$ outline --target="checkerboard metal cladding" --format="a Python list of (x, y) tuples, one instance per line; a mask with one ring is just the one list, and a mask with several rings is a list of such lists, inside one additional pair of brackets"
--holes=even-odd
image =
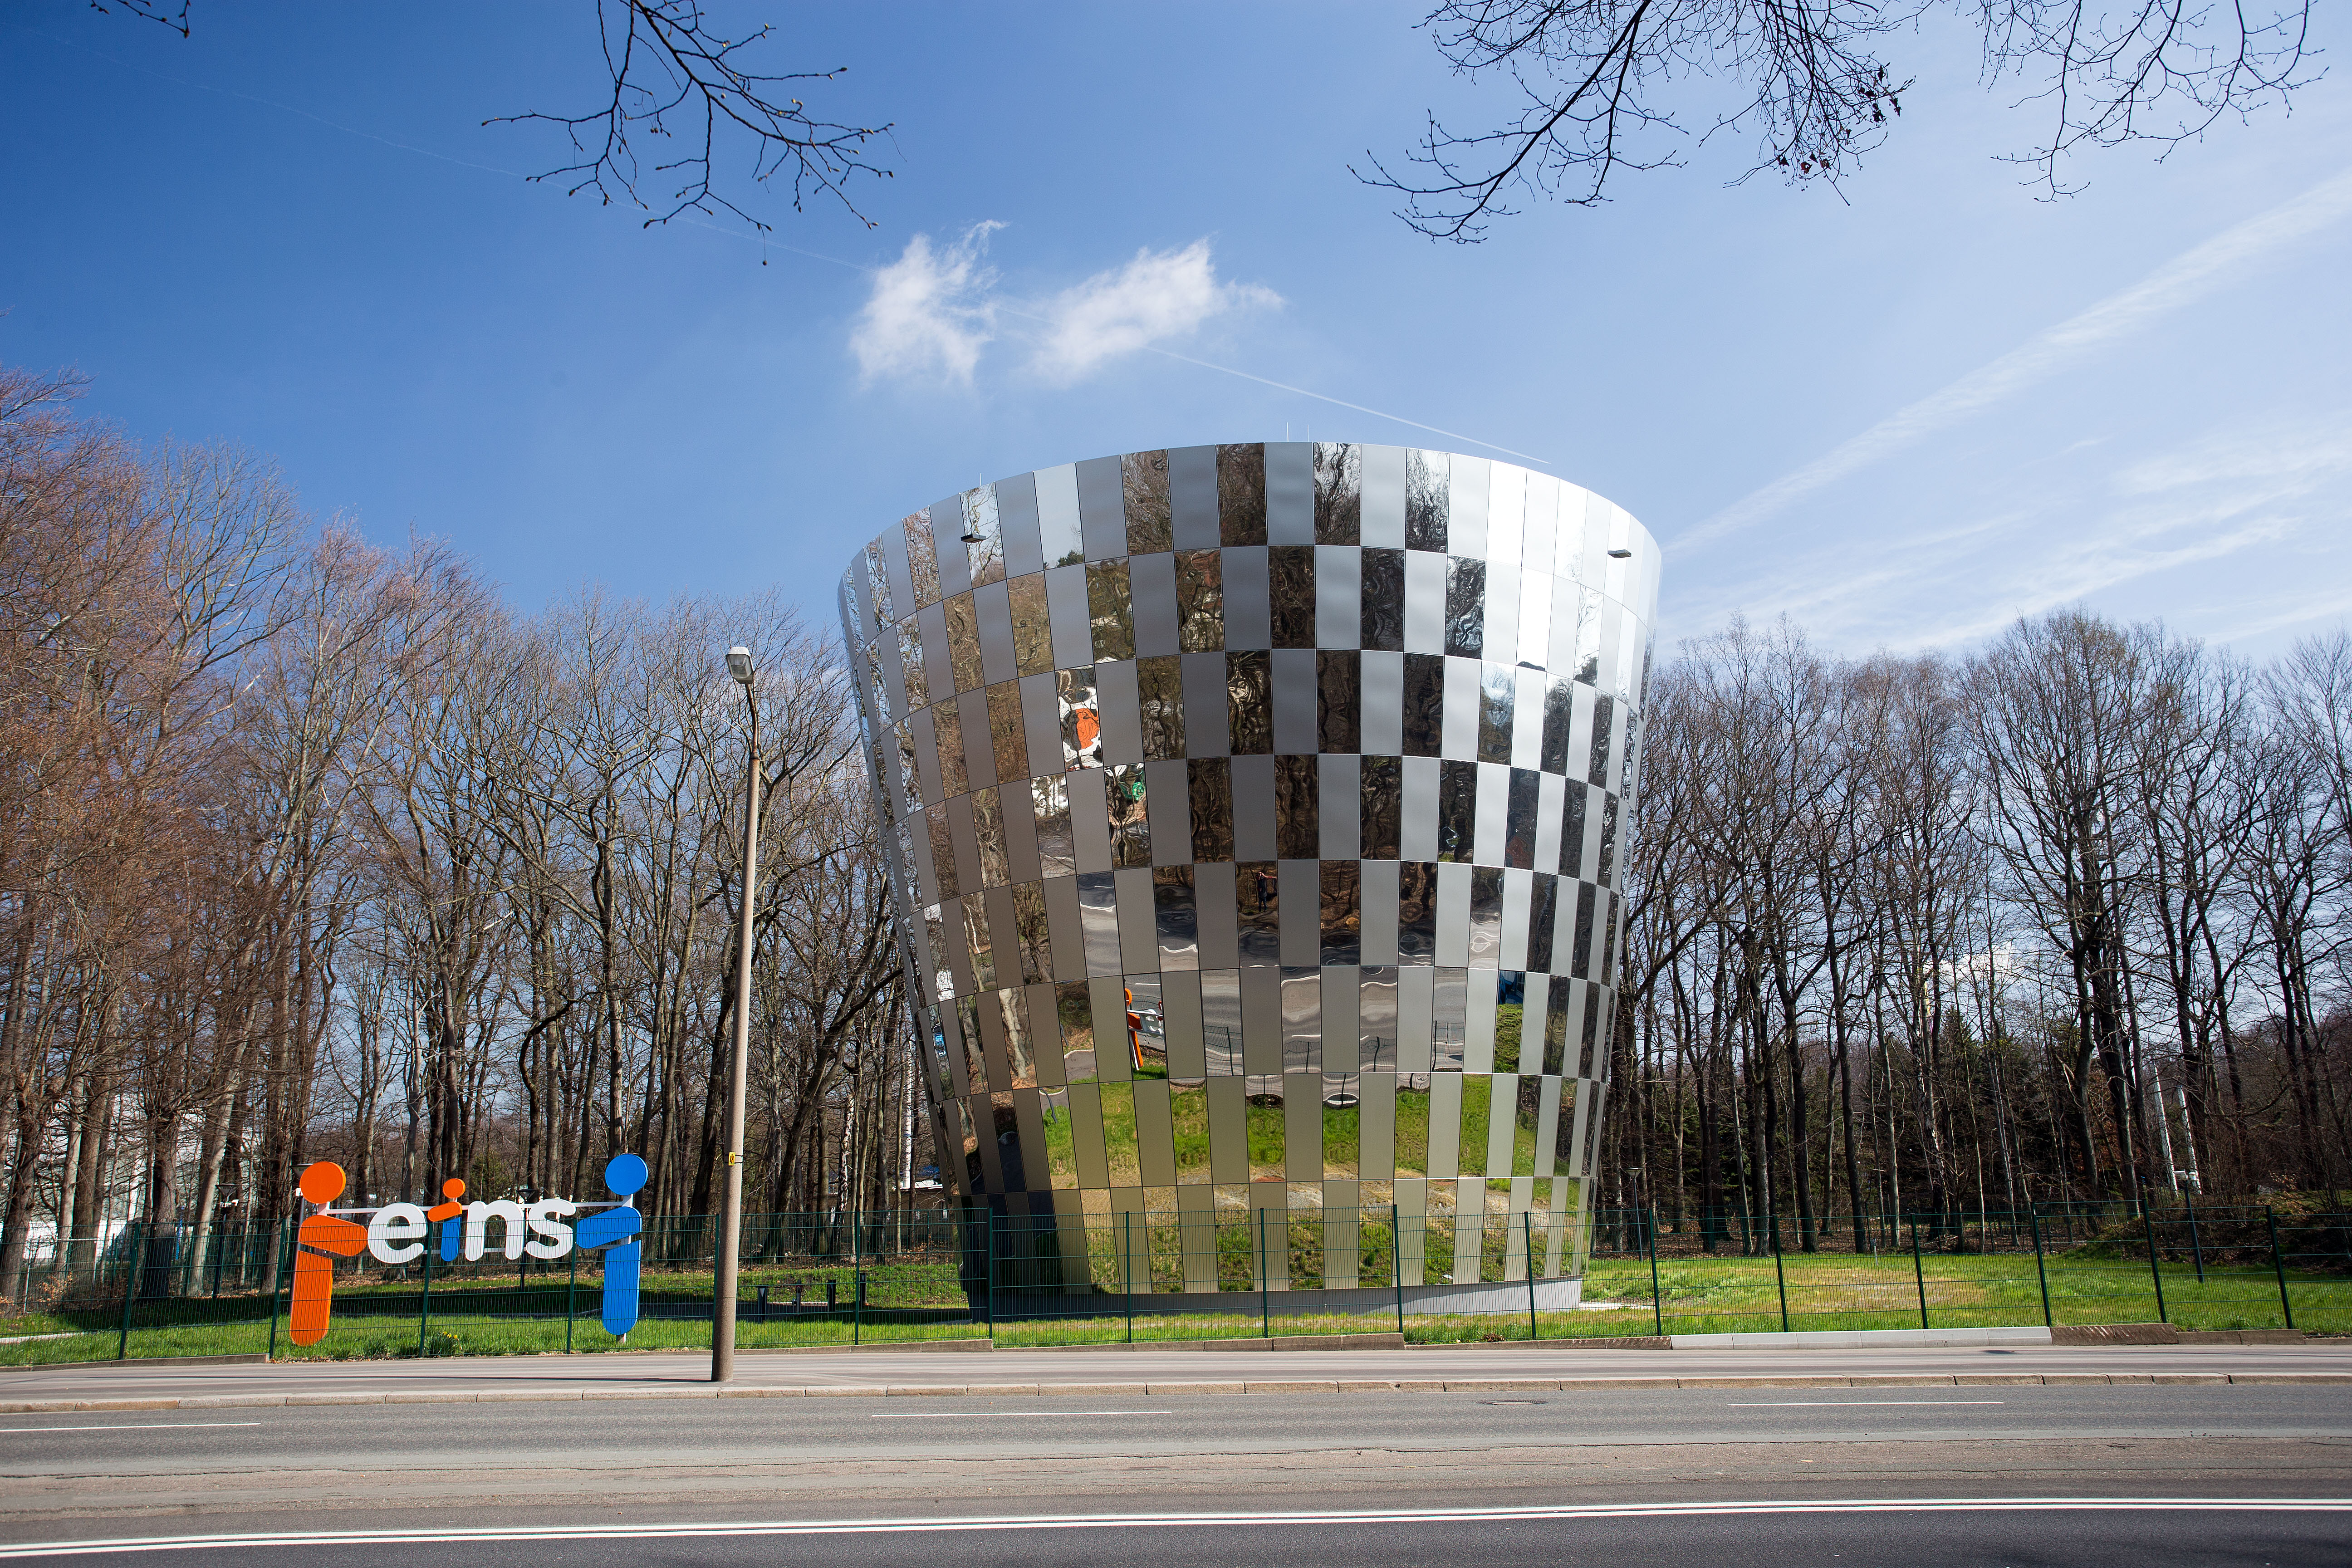
[[(1623, 832), (1638, 765), (1660, 557), (1646, 530), (1604, 497), (1517, 466), (1437, 451), (1343, 444), (1265, 443), (1144, 451), (1041, 469), (950, 496), (886, 530), (853, 560), (840, 593), (912, 988), (923, 1005), (949, 1183), (1009, 1214), (1112, 1216), (1265, 1209), (1537, 1220), (1557, 1239), (1587, 1200), (1614, 1000)], [(1556, 1276), (1578, 1261), (1554, 1240), (1536, 1271)]]

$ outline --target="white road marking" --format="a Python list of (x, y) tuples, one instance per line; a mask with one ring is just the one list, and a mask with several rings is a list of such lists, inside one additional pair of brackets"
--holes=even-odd
[(227, 1535), (87, 1540), (0, 1545), (0, 1560), (204, 1549), (724, 1538), (1145, 1528), (1203, 1528), (1347, 1523), (1429, 1523), (1913, 1512), (2098, 1512), (2190, 1511), (2352, 1513), (2352, 1499), (2054, 1498), (1781, 1500), (1579, 1506), (1199, 1513), (946, 1517), (888, 1521), (864, 1520), (651, 1525), (495, 1527), (404, 1531), (259, 1532)]
[(874, 1419), (1001, 1419), (1044, 1420), (1067, 1416), (1166, 1415), (1174, 1412), (1168, 1410), (1079, 1411), (943, 1411), (880, 1413), (869, 1415)]
[(2000, 1405), (2006, 1402), (2000, 1400), (1874, 1400), (1870, 1401), (1806, 1401), (1731, 1402), (1728, 1408), (1800, 1407), (1864, 1407), (1921, 1405)]
[(257, 1426), (264, 1424), (253, 1421), (220, 1421), (187, 1423), (148, 1423), (95, 1426), (67, 1426), (0, 1427), (0, 1436), (19, 1433), (100, 1432), (137, 1430)]

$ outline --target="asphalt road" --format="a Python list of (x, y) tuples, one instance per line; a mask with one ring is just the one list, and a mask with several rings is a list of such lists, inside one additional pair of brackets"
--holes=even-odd
[[(1898, 1563), (1913, 1568), (2000, 1563), (2019, 1568), (2140, 1568), (2174, 1564), (2255, 1568), (2340, 1568), (2351, 1542), (2344, 1511), (2220, 1509), (2205, 1504), (2146, 1507), (2019, 1507), (1957, 1510), (1915, 1504), (1864, 1509), (1491, 1518), (1258, 1519), (1206, 1523), (1136, 1520), (1107, 1524), (1010, 1521), (979, 1527), (789, 1528), (791, 1533), (608, 1532), (539, 1542), (389, 1539), (140, 1551), (140, 1563), (212, 1568), (225, 1561), (298, 1563), (363, 1561), (372, 1568), (446, 1568), (488, 1561), (550, 1562), (587, 1568), (811, 1564), (813, 1568), (853, 1568), (920, 1562), (928, 1568), (1229, 1568), (1239, 1562), (1276, 1568), (1402, 1568), (1444, 1562), (1451, 1568), (1518, 1568), (1525, 1563), (1606, 1565), (1610, 1568), (1782, 1568), (1817, 1563)], [(50, 1563), (110, 1561), (103, 1549), (82, 1556), (43, 1555)]]
[[(894, 1561), (1122, 1561), (1407, 1562), (1658, 1561), (1705, 1542), (1727, 1562), (1857, 1560), (1939, 1562), (2342, 1562), (2352, 1556), (2352, 1511), (2231, 1511), (2219, 1502), (2352, 1501), (2352, 1397), (2329, 1385), (2130, 1385), (2053, 1387), (1581, 1389), (1554, 1393), (874, 1398), (280, 1407), (0, 1415), (0, 1552), (36, 1543), (269, 1531), (364, 1531), (370, 1563), (479, 1562), (479, 1539), (418, 1540), (415, 1533), (518, 1529), (605, 1532), (525, 1548), (531, 1559), (595, 1563)], [(866, 1523), (828, 1535), (643, 1534), (655, 1525), (718, 1530), (830, 1520)], [(2025, 1509), (2026, 1499), (2212, 1500), (2189, 1510)], [(1730, 1516), (1692, 1509), (1756, 1503), (1871, 1502), (1872, 1511)], [(1464, 1510), (1586, 1510), (1581, 1517), (1459, 1519)], [(239, 1552), (318, 1555), (322, 1544), (246, 1542)], [(2016, 1504), (1996, 1514), (1937, 1510), (1938, 1499)], [(1077, 1525), (1038, 1521), (1077, 1513), (1161, 1521)], [(908, 1520), (1020, 1521), (988, 1529), (908, 1526)], [(1297, 1520), (1298, 1511), (1368, 1511), (1387, 1518)], [(219, 1563), (218, 1550), (162, 1552)]]
[[(181, 1408), (0, 1413), (0, 1558), (72, 1541), (118, 1562), (337, 1559), (362, 1550), (371, 1567), (509, 1559), (637, 1566), (698, 1563), (1687, 1563), (1696, 1551), (1719, 1563), (2283, 1563), (2352, 1562), (2352, 1383), (2104, 1381), (2347, 1375), (2352, 1347), (2303, 1346), (1605, 1352), (1496, 1347), (1404, 1352), (892, 1352), (743, 1356), (743, 1386), (837, 1396), (705, 1399), (707, 1361), (691, 1355), (499, 1358), (465, 1362), (21, 1370), (0, 1374), (0, 1405), (96, 1398), (187, 1401)], [(1406, 1391), (1263, 1394), (1199, 1391), (1272, 1380), (1412, 1384)], [(1922, 1386), (1806, 1386), (1803, 1378), (1946, 1377)], [(1476, 1387), (1477, 1379), (1572, 1380), (1551, 1389)], [(903, 1392), (926, 1385), (972, 1389), (940, 1398)]]

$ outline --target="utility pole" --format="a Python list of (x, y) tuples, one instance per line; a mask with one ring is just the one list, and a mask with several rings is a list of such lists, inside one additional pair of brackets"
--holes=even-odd
[(723, 1383), (732, 1379), (740, 1235), (748, 1039), (754, 943), (752, 920), (756, 895), (758, 838), (764, 771), (758, 747), (758, 711), (754, 689), (756, 674), (749, 649), (736, 646), (726, 655), (729, 672), (742, 686), (750, 715), (736, 964), (736, 994), (730, 1058), (725, 1163), (724, 1215), (715, 1269), (711, 1382)]

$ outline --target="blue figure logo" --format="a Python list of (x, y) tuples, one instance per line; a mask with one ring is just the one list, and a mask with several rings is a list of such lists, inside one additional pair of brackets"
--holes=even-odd
[(463, 1201), (467, 1184), (462, 1179), (452, 1177), (443, 1183), (444, 1202), (425, 1210), (428, 1221), (442, 1221), (440, 1253), (444, 1262), (455, 1263), (457, 1259), (465, 1228), (465, 1205)]
[(636, 1153), (615, 1155), (605, 1167), (604, 1179), (609, 1190), (622, 1202), (580, 1220), (574, 1228), (575, 1246), (582, 1249), (604, 1248), (602, 1323), (607, 1332), (624, 1338), (638, 1320), (642, 1246), (636, 1238), (642, 1228), (642, 1215), (628, 1200), (646, 1184), (649, 1173), (646, 1162)]

